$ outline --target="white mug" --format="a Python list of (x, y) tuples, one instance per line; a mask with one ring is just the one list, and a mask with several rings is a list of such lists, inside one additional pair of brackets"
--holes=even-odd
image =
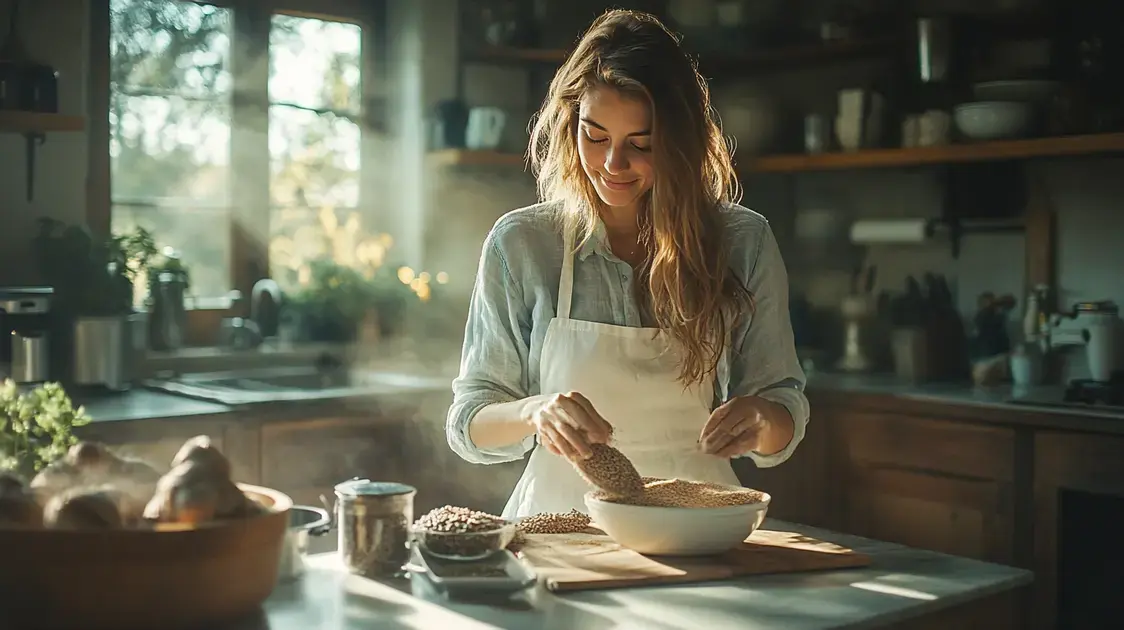
[(470, 110), (466, 134), (466, 144), (469, 149), (480, 150), (487, 150), (496, 149), (501, 142), (506, 116), (504, 111), (495, 107), (475, 107)]

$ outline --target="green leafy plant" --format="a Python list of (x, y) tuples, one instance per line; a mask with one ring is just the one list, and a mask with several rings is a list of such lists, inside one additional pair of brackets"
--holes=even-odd
[(308, 285), (290, 297), (286, 303), (286, 318), (292, 318), (305, 336), (314, 341), (343, 342), (354, 340), (359, 322), (373, 305), (374, 295), (371, 284), (359, 271), (336, 263), (330, 259), (322, 258), (310, 263), (311, 277)]
[(286, 298), (283, 318), (297, 327), (303, 341), (347, 342), (354, 340), (360, 324), (368, 314), (374, 313), (377, 318), (380, 336), (389, 337), (402, 333), (407, 323), (415, 317), (414, 311), (432, 298), (433, 288), (426, 273), (424, 281), (413, 278), (413, 271), (409, 271), (407, 279), (403, 277), (403, 267), (385, 264), (362, 271), (335, 262), (328, 258), (322, 258), (310, 263), (310, 278), (306, 286)]
[(132, 311), (134, 282), (157, 252), (152, 234), (140, 227), (128, 234), (115, 234), (106, 239), (95, 239), (86, 228), (79, 226), (67, 226), (49, 217), (39, 220), (39, 231), (34, 240), (34, 248), (38, 263), (46, 281), (55, 288), (59, 310), (77, 316), (100, 316), (128, 314)]
[(79, 440), (72, 433), (73, 428), (87, 424), (91, 421), (81, 406), (76, 409), (59, 383), (47, 383), (29, 391), (21, 393), (18, 386), (11, 380), (6, 380), (0, 387), (0, 469), (7, 469), (28, 477), (65, 454), (69, 448)]

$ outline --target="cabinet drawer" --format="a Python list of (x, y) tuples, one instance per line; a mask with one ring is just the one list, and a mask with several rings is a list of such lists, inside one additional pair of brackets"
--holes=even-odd
[(871, 463), (923, 470), (929, 470), (975, 478), (1011, 481), (1015, 474), (1015, 431), (1007, 428), (973, 425), (946, 420), (892, 415), (886, 414), (846, 412), (838, 414), (836, 418), (839, 441), (847, 459), (856, 463)]
[(995, 481), (973, 480), (899, 470), (854, 467), (844, 472), (848, 497), (844, 520), (847, 531), (874, 538), (941, 552), (997, 562), (1012, 563), (1015, 557), (1012, 513), (1009, 484)]
[(330, 493), (334, 485), (358, 476), (387, 481), (399, 481), (401, 469), (402, 425), (363, 420), (327, 418), (304, 422), (263, 425), (261, 433), (261, 480), (264, 485), (289, 493), (304, 493), (298, 498), (307, 500), (324, 491)]

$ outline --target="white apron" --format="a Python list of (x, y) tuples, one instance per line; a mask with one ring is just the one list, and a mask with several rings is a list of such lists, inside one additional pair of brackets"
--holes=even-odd
[[(657, 328), (636, 328), (570, 319), (573, 284), (574, 238), (568, 234), (564, 240), (564, 257), (559, 286), (556, 316), (550, 321), (541, 354), (540, 379), (542, 393), (579, 392), (588, 398), (601, 415), (614, 427), (613, 444), (631, 460), (641, 475), (741, 485), (727, 460), (700, 452), (696, 441), (709, 417), (714, 391), (712, 383), (686, 388), (678, 381), (677, 354), (669, 349), (675, 340)], [(584, 495), (592, 487), (578, 475), (569, 461), (537, 445), (502, 514), (508, 519), (546, 512), (566, 512), (574, 508), (585, 513)]]

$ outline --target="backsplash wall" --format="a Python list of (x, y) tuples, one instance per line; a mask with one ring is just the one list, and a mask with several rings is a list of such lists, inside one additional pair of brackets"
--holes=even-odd
[[(967, 236), (960, 259), (954, 262), (944, 244), (850, 248), (845, 242), (849, 221), (859, 217), (930, 216), (938, 211), (939, 191), (929, 170), (921, 169), (808, 174), (756, 176), (746, 179), (746, 204), (770, 218), (783, 246), (795, 291), (804, 291), (816, 304), (833, 304), (848, 285), (850, 269), (861, 258), (879, 266), (878, 287), (899, 288), (905, 275), (930, 270), (949, 274), (964, 314), (969, 315), (981, 291), (1013, 292), (1023, 301), (1023, 237), (1017, 234)], [(1124, 303), (1124, 281), (1115, 271), (1124, 265), (1124, 250), (1115, 241), (1124, 231), (1124, 213), (1118, 208), (1124, 195), (1124, 158), (1035, 163), (1031, 175), (1045, 177), (1059, 218), (1059, 274), (1062, 304), (1088, 299), (1112, 299)], [(467, 300), (484, 236), (500, 214), (536, 200), (532, 177), (518, 168), (463, 168), (426, 166), (423, 177), (425, 207), (420, 224), (426, 269), (449, 271), (454, 291)], [(35, 201), (25, 201), (24, 141), (19, 135), (0, 134), (0, 221), (0, 284), (34, 283), (34, 266), (27, 264), (36, 219), (45, 215), (73, 223), (85, 218), (86, 137), (84, 133), (53, 133), (38, 151)], [(31, 54), (59, 68), (61, 109), (66, 114), (85, 115), (87, 0), (75, 0), (64, 12), (27, 2), (21, 18)], [(523, 69), (478, 65), (467, 68), (463, 93), (469, 105), (498, 105), (509, 112), (506, 147), (517, 152), (525, 147), (527, 118), (542, 96), (527, 89), (528, 77)], [(450, 11), (454, 0), (430, 0), (423, 17), (422, 110), (414, 114), (425, 119), (435, 101), (455, 95), (457, 32)], [(839, 223), (839, 240), (828, 253), (842, 251), (840, 263), (824, 264), (814, 245), (796, 240), (794, 227), (800, 212), (835, 206), (844, 220)], [(808, 76), (788, 75), (771, 80), (769, 89), (795, 106), (870, 74), (869, 66), (855, 64), (831, 70), (830, 80), (812, 80), (818, 94), (795, 98), (797, 84), (808, 85)], [(417, 209), (403, 205), (397, 210), (410, 225), (419, 225)]]
[[(941, 190), (931, 168), (906, 169), (750, 176), (745, 179), (745, 204), (769, 218), (783, 248), (794, 291), (804, 293), (815, 306), (833, 307), (848, 289), (852, 269), (859, 263), (878, 266), (877, 290), (903, 288), (906, 276), (930, 271), (947, 275), (962, 315), (971, 318), (980, 292), (1014, 293), (1020, 314), (1024, 304), (1025, 250), (1022, 233), (965, 235), (958, 260), (952, 258), (947, 241), (913, 245), (850, 246), (848, 239), (850, 223), (859, 218), (932, 217), (940, 214)], [(1100, 158), (1027, 163), (1028, 179), (1043, 178), (1058, 216), (1058, 260), (1059, 300), (1063, 307), (1082, 300), (1111, 299), (1124, 304), (1124, 279), (1115, 271), (1124, 266), (1124, 250), (1115, 243), (1113, 234), (1124, 234), (1124, 213), (1117, 208), (1124, 197), (1124, 158)], [(530, 175), (515, 168), (443, 168), (428, 209), (434, 220), (427, 221), (427, 257), (436, 256), (444, 268), (474, 271), (484, 235), (501, 214), (536, 199)], [(464, 99), (469, 106), (488, 105), (504, 108), (510, 114), (505, 149), (522, 153), (526, 146), (526, 124), (542, 93), (531, 94), (526, 69), (470, 64), (464, 74)], [(760, 80), (760, 87), (784, 107), (805, 110), (830, 99), (839, 88), (865, 83), (878, 68), (877, 64), (855, 63), (832, 67), (830, 71), (780, 75)], [(796, 224), (802, 213), (833, 209), (836, 236), (832, 243), (807, 243), (796, 238)], [(1068, 376), (1084, 376), (1083, 351), (1071, 351)], [(464, 275), (455, 282), (455, 288), (467, 296), (472, 281)]]
[[(87, 142), (85, 132), (48, 133), (46, 143), (36, 148), (34, 198), (29, 203), (26, 193), (26, 148), (23, 136), (7, 133), (0, 134), (0, 226), (0, 285), (29, 284), (36, 282), (38, 275), (31, 261), (31, 241), (38, 218), (49, 217), (66, 222), (81, 222), (85, 220), (86, 203)], [(59, 74), (59, 97), (61, 114), (86, 116), (85, 96), (88, 0), (67, 0), (65, 11), (48, 2), (21, 2), (19, 21), (23, 42), (32, 58), (54, 66)], [(8, 16), (8, 2), (0, 2), (1, 15)]]

